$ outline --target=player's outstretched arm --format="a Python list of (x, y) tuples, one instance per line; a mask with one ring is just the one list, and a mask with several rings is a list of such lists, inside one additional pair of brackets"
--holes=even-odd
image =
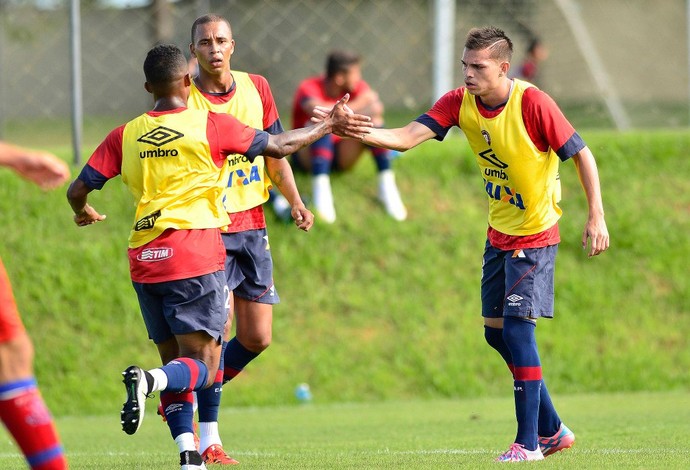
[[(360, 140), (364, 143), (373, 147), (387, 148), (399, 151), (406, 151), (425, 141), (435, 137), (436, 134), (429, 128), (413, 120), (406, 127), (390, 129), (374, 127), (365, 135)], [(311, 121), (317, 123), (326, 117), (332, 109), (324, 107), (315, 107)], [(345, 106), (346, 111), (353, 112), (348, 106)], [(347, 136), (341, 135), (341, 137), (349, 137)], [(340, 135), (336, 131), (335, 134)]]
[(81, 180), (77, 177), (70, 185), (67, 191), (67, 198), (70, 205), (75, 214), (73, 220), (79, 226), (86, 226), (106, 219), (106, 215), (101, 215), (87, 203), (88, 195), (92, 190)]
[(579, 178), (588, 202), (589, 215), (582, 236), (582, 247), (586, 250), (589, 241), (589, 247), (588, 256), (590, 257), (598, 255), (609, 248), (609, 235), (604, 216), (604, 212), (597, 166), (593, 155), (589, 148), (585, 147), (573, 157)]
[(66, 163), (53, 154), (43, 151), (19, 147), (0, 141), (0, 166), (4, 166), (12, 169), (22, 177), (38, 185), (41, 189), (46, 190), (57, 188), (68, 180), (70, 173), (69, 168)]
[(342, 136), (360, 140), (371, 131), (372, 126), (370, 117), (350, 112), (345, 105), (349, 98), (349, 94), (345, 94), (324, 118), (315, 125), (289, 131), (276, 135), (269, 135), (268, 145), (262, 154), (270, 157), (279, 158), (292, 153), (314, 142), (325, 135), (332, 132)]

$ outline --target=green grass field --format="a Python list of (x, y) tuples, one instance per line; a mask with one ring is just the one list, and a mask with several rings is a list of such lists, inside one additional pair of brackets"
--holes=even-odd
[[(444, 143), (428, 142), (402, 156), (396, 163), (397, 180), (411, 216), (402, 224), (387, 218), (376, 200), (375, 176), (372, 162), (362, 161), (351, 174), (333, 176), (338, 222), (331, 226), (318, 224), (306, 235), (268, 215), (277, 288), (283, 301), (275, 309), (273, 345), (225, 388), (220, 433), (245, 468), (483, 468), (514, 438), (513, 412), (505, 365), (483, 340), (478, 291), (481, 256), (486, 227), (486, 197), (467, 145), (460, 136), (449, 136)], [(564, 213), (556, 275), (556, 319), (539, 323), (537, 335), (545, 376), (563, 418), (579, 437), (576, 448), (538, 465), (557, 468), (690, 468), (686, 441), (690, 433), (690, 277), (688, 273), (690, 218), (690, 134), (686, 131), (582, 133), (598, 159), (612, 248), (598, 259), (587, 259), (579, 244), (587, 208), (571, 161), (561, 165)], [(148, 341), (128, 275), (125, 246), (133, 211), (131, 197), (117, 178), (92, 197), (93, 205), (109, 216), (105, 223), (85, 228), (74, 227), (63, 189), (46, 194), (0, 169), (0, 209), (5, 225), (0, 248), (24, 320), (36, 346), (36, 375), (49, 406), (57, 418), (74, 468), (176, 468), (175, 449), (165, 427), (149, 415), (139, 436), (129, 437), (119, 430), (118, 414), (123, 398), (119, 372), (133, 362), (150, 368), (159, 364), (154, 346)], [(294, 406), (293, 389), (300, 382), (310, 383), (316, 403), (305, 407)], [(6, 438), (0, 448), (0, 468), (22, 468)], [(309, 194), (309, 177), (297, 174), (299, 186)], [(67, 145), (52, 149), (71, 161)]]
[[(512, 400), (507, 398), (471, 398), (455, 400), (411, 400), (361, 404), (312, 404), (274, 407), (223, 408), (220, 417), (221, 431), (227, 451), (241, 462), (241, 469), (392, 469), (407, 468), (438, 469), (465, 468), (469, 469), (496, 468), (494, 457), (509, 447), (515, 432)], [(690, 434), (690, 393), (584, 394), (555, 397), (560, 414), (577, 435), (576, 446), (532, 465), (547, 469), (690, 469), (690, 449), (686, 440)], [(72, 469), (148, 469), (177, 468), (176, 448), (165, 426), (151, 409), (136, 436), (125, 435), (119, 428), (119, 410), (114, 409), (106, 416), (75, 416), (58, 418), (58, 423)], [(0, 439), (0, 469), (22, 469), (21, 457), (3, 435)]]

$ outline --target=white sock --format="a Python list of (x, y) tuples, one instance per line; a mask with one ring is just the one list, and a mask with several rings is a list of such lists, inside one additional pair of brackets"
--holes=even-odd
[(273, 201), (273, 206), (274, 210), (277, 214), (281, 214), (287, 211), (288, 213), (291, 209), (291, 206), (285, 197), (280, 194), (276, 194)]
[(407, 211), (401, 198), (397, 187), (393, 170), (389, 169), (378, 172), (379, 191), (379, 198), (388, 214), (398, 221), (404, 221), (407, 217)]
[(334, 223), (336, 219), (336, 215), (330, 181), (330, 176), (327, 174), (314, 175), (312, 179), (312, 189), (313, 193), (314, 207), (321, 221), (328, 223)]
[(208, 449), (211, 445), (218, 445), (223, 446), (219, 435), (217, 422), (199, 422), (199, 426), (200, 444), (199, 448), (201, 453)]
[(168, 378), (164, 371), (159, 368), (155, 368), (157, 369), (152, 369), (148, 371), (154, 378), (153, 388), (149, 391), (151, 392), (165, 390), (168, 384)]
[(191, 451), (197, 451), (195, 446), (193, 433), (183, 433), (179, 435), (174, 439), (177, 445), (180, 452)]

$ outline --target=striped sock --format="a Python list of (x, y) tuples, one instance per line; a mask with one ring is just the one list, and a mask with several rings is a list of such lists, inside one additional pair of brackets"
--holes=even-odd
[(542, 378), (542, 371), (535, 338), (535, 323), (523, 319), (512, 317), (504, 317), (503, 338), (510, 351), (514, 364), (514, 386), (515, 408), (518, 427), (515, 442), (521, 444), (527, 449), (532, 451), (538, 449), (538, 424)]
[[(545, 437), (553, 436), (558, 430), (561, 424), (560, 418), (556, 411), (546, 386), (542, 378), (540, 391), (538, 429), (538, 436)], [(502, 329), (485, 326), (485, 337), (488, 344), (498, 351), (506, 363), (512, 374), (514, 373), (514, 367), (511, 354), (502, 336)]]
[(0, 384), (0, 417), (21, 449), (28, 463), (33, 470), (62, 470), (67, 469), (67, 462), (52, 417), (41, 396), (34, 377), (26, 379)]
[(164, 390), (175, 392), (181, 392), (198, 390), (204, 387), (207, 381), (209, 371), (205, 364), (201, 361), (186, 357), (181, 357), (171, 361), (160, 368), (167, 376), (168, 382)]
[(234, 336), (228, 343), (224, 355), (224, 375), (223, 379), (224, 383), (230, 381), (242, 371), (246, 365), (258, 356), (260, 354), (247, 350)]
[[(172, 436), (174, 440), (183, 433), (193, 433), (193, 391), (179, 392), (161, 391), (160, 395), (160, 399), (165, 415), (166, 420)], [(189, 449), (180, 449), (181, 451), (186, 450), (196, 450), (193, 446)]]

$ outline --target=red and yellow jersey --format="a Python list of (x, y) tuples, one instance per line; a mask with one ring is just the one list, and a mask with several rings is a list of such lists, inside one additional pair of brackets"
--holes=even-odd
[(502, 112), (492, 118), (486, 118), (479, 112), (474, 94), (466, 94), (460, 107), (458, 120), (475, 155), (489, 200), (489, 225), (503, 234), (521, 236), (537, 234), (555, 225), (562, 213), (558, 205), (561, 193), (558, 172), (559, 159), (551, 147), (543, 151), (536, 147), (528, 135), (522, 116), (522, 100), (525, 89), (532, 86), (526, 82), (514, 80), (510, 96)]
[(108, 180), (120, 174), (135, 198), (136, 214), (129, 241), (130, 269), (134, 282), (159, 282), (196, 276), (223, 269), (224, 250), (218, 229), (228, 225), (229, 219), (222, 202), (222, 196), (227, 180), (226, 155), (242, 152), (251, 158), (265, 151), (268, 134), (246, 126), (232, 116), (207, 111), (180, 108), (163, 112), (149, 112), (112, 131), (94, 152), (78, 177), (91, 189), (101, 189)]
[(478, 163), (489, 200), (489, 240), (493, 246), (502, 249), (538, 247), (558, 243), (559, 239), (557, 221), (562, 211), (557, 204), (560, 194), (558, 175), (558, 162), (567, 160), (586, 146), (553, 100), (544, 92), (524, 81), (514, 80), (508, 101), (494, 108), (486, 107), (479, 98), (472, 95), (463, 87), (448, 92), (435, 103), (431, 109), (416, 120), (435, 132), (438, 140), (442, 140), (453, 125), (463, 129)]
[[(277, 108), (266, 80), (260, 76), (232, 70), (234, 81), (232, 89), (227, 93), (220, 94), (204, 93), (193, 82), (188, 100), (188, 107), (196, 109), (204, 109), (231, 115), (250, 127), (270, 131), (271, 126), (278, 120)], [(234, 222), (229, 231), (236, 231), (240, 229), (259, 228), (265, 227), (261, 205), (267, 201), (272, 184), (266, 172), (264, 158), (259, 156), (252, 162), (242, 155), (229, 155), (228, 160), (229, 173), (224, 194), (224, 205)], [(258, 207), (258, 214), (239, 214)], [(252, 219), (247, 227), (247, 218)]]
[(156, 116), (145, 114), (127, 123), (123, 129), (121, 174), (123, 182), (129, 189), (137, 202), (134, 225), (130, 234), (129, 247), (135, 248), (143, 245), (158, 237), (167, 229), (191, 229), (226, 228), (230, 221), (222, 204), (222, 195), (227, 179), (228, 168), (224, 164), (219, 168), (212, 159), (206, 133), (208, 111), (188, 110), (186, 112)]

